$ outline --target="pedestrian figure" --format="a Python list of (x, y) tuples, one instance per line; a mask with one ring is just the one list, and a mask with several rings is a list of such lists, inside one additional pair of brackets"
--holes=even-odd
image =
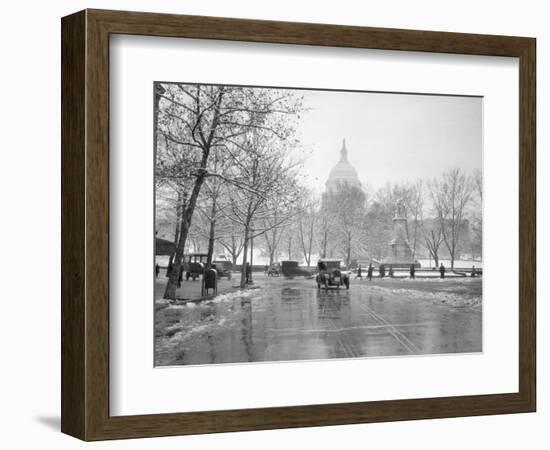
[(475, 265), (472, 266), (471, 276), (472, 278), (476, 276), (476, 272)]
[(444, 265), (443, 264), (442, 262), (439, 268), (440, 274), (440, 278), (443, 279), (445, 278), (445, 274), (446, 270)]
[(178, 280), (178, 288), (181, 287), (181, 283), (183, 279), (183, 275), (184, 269), (183, 264), (181, 265), (180, 266)]
[(359, 265), (357, 270), (357, 274), (355, 278), (355, 279), (360, 278), (362, 281), (362, 269), (361, 265)]
[(411, 279), (415, 279), (415, 268), (414, 264), (411, 264), (410, 269), (410, 277)]
[(267, 275), (268, 275), (269, 267), (270, 266), (266, 265), (264, 267), (264, 274)]
[(393, 266), (390, 266), (389, 271), (389, 277), (392, 278), (393, 278), (394, 273)]
[(385, 276), (385, 268), (383, 264), (380, 264), (379, 269), (379, 276), (380, 278), (384, 278)]
[(369, 263), (368, 270), (367, 269), (367, 274), (369, 281), (372, 281), (373, 272), (373, 268), (371, 263)]
[(251, 267), (249, 262), (247, 262), (246, 265), (245, 273), (246, 275), (246, 283), (248, 284), (250, 283), (251, 275), (251, 271), (252, 273)]
[(156, 263), (155, 266), (155, 278), (158, 278), (160, 271), (160, 267), (158, 263)]

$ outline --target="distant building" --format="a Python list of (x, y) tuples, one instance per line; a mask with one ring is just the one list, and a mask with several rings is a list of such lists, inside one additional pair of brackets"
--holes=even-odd
[[(322, 210), (328, 212), (330, 208), (329, 203), (332, 194), (337, 193), (339, 187), (345, 186), (353, 190), (348, 190), (344, 193), (349, 193), (355, 189), (362, 192), (361, 184), (356, 170), (348, 160), (348, 152), (345, 139), (343, 139), (340, 151), (340, 159), (336, 165), (330, 170), (329, 176), (325, 184), (325, 191), (322, 195)], [(335, 245), (338, 239), (338, 234), (334, 225), (327, 221), (328, 215), (324, 214), (324, 230), (321, 239), (320, 257), (325, 258), (340, 254), (335, 248)], [(342, 201), (347, 205), (347, 201), (340, 198), (338, 201)], [(349, 260), (349, 252), (348, 250), (346, 259)]]
[(331, 169), (328, 180), (325, 182), (326, 192), (334, 192), (339, 184), (346, 184), (350, 186), (361, 188), (361, 186), (356, 169), (348, 162), (348, 152), (345, 139), (343, 139), (342, 147), (340, 151), (340, 161)]

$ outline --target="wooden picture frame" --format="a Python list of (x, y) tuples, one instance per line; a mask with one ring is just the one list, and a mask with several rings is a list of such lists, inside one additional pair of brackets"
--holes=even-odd
[[(511, 413), (536, 411), (536, 264), (535, 57), (536, 41), (532, 38), (281, 22), (99, 10), (86, 10), (62, 18), (62, 283), (62, 432), (86, 440), (129, 438), (316, 426)], [(520, 172), (519, 211), (519, 392), (502, 394), (295, 406), (252, 409), (129, 416), (109, 416), (109, 35), (118, 33), (139, 35), (375, 49), (513, 57), (519, 57), (519, 168)]]

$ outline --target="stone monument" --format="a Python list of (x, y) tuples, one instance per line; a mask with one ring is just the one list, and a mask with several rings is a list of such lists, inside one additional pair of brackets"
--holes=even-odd
[(414, 259), (407, 237), (407, 221), (405, 211), (405, 205), (401, 199), (397, 201), (395, 215), (393, 219), (393, 238), (389, 244), (389, 254), (381, 262), (382, 264), (396, 268), (409, 268), (413, 264), (416, 268), (420, 267), (420, 263)]

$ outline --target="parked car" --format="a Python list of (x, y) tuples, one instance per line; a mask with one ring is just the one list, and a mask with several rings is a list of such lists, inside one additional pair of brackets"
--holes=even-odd
[(208, 256), (208, 254), (198, 253), (192, 253), (184, 256), (183, 270), (184, 270), (186, 274), (186, 281), (190, 278), (194, 281), (204, 273), (204, 270)]
[(350, 283), (349, 274), (343, 271), (341, 267), (341, 260), (337, 259), (321, 259), (318, 263), (318, 273), (316, 277), (317, 286), (319, 290), (323, 285), (326, 290), (330, 287), (334, 287), (337, 289), (345, 285), (346, 289), (349, 289)]
[(276, 277), (280, 276), (280, 268), (279, 264), (273, 264), (268, 268), (267, 275), (269, 276)]
[(213, 266), (214, 265), (218, 275), (218, 278), (222, 278), (225, 277), (229, 280), (231, 280), (232, 276), (231, 271), (232, 273), (233, 265), (231, 261), (223, 260), (217, 260), (212, 262)]
[(293, 278), (299, 276), (303, 276), (309, 278), (314, 276), (313, 270), (303, 267), (299, 266), (298, 261), (281, 261), (281, 271), (283, 275), (288, 278)]

